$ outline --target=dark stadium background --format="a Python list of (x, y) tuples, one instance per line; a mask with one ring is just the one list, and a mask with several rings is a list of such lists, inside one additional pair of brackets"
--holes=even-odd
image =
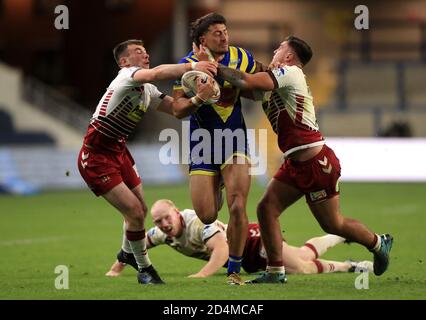
[[(9, 258), (0, 260), (0, 299), (364, 299), (425, 299), (424, 248), (426, 168), (426, 2), (419, 0), (396, 1), (230, 0), (179, 1), (167, 0), (0, 0), (0, 256)], [(150, 56), (151, 66), (176, 62), (191, 49), (188, 26), (193, 19), (215, 10), (227, 18), (231, 43), (247, 48), (262, 62), (268, 63), (275, 48), (289, 34), (297, 35), (311, 44), (315, 54), (305, 71), (315, 100), (320, 128), (342, 161), (342, 210), (347, 215), (364, 221), (373, 229), (394, 234), (395, 242), (389, 271), (381, 278), (370, 276), (369, 290), (357, 290), (354, 286), (355, 275), (292, 276), (286, 289), (227, 288), (222, 273), (201, 282), (185, 277), (199, 268), (202, 262), (180, 256), (166, 248), (155, 249), (150, 254), (169, 285), (167, 291), (157, 288), (141, 291), (130, 269), (119, 279), (106, 279), (104, 273), (113, 261), (121, 240), (121, 223), (119, 215), (102, 200), (94, 197), (84, 184), (76, 168), (76, 158), (88, 121), (105, 89), (118, 71), (112, 56), (113, 45), (130, 38), (143, 39)], [(150, 110), (129, 143), (144, 181), (148, 205), (160, 198), (172, 198), (182, 209), (191, 206), (187, 184), (187, 165), (163, 165), (157, 160), (160, 130), (171, 127), (181, 133), (181, 121)], [(267, 174), (254, 177), (248, 205), (250, 220), (256, 220), (255, 209), (270, 176), (276, 171), (282, 158), (275, 145), (275, 138), (259, 104), (244, 100), (244, 111), (249, 129), (268, 129)], [(322, 233), (302, 199), (282, 217), (282, 226), (289, 241), (299, 246), (310, 237)], [(362, 247), (351, 245), (337, 248), (325, 257), (340, 259), (369, 259)], [(54, 286), (56, 265), (67, 265), (70, 269), (70, 290), (57, 290)], [(357, 30), (354, 25), (356, 5), (366, 5), (369, 11), (369, 30)], [(66, 5), (69, 11), (69, 30), (57, 30), (54, 24), (57, 5)], [(171, 94), (172, 82), (155, 83), (164, 92)], [(222, 209), (220, 218), (227, 222), (227, 211)]]

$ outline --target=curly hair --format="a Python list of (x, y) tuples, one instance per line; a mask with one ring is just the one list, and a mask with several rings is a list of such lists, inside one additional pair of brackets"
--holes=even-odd
[(226, 25), (226, 19), (221, 15), (217, 13), (210, 13), (208, 14), (203, 16), (191, 23), (190, 28), (190, 36), (193, 42), (199, 47), (200, 43), (199, 38), (207, 32), (208, 28), (212, 25), (218, 24), (222, 24)]

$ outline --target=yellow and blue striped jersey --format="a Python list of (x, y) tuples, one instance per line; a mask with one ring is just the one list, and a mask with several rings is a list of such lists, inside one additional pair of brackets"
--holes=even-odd
[[(209, 130), (230, 128), (231, 130), (242, 128), (245, 130), (245, 124), (241, 110), (240, 89), (233, 86), (228, 82), (221, 79), (216, 79), (221, 87), (221, 95), (219, 101), (212, 105), (203, 105), (195, 113), (191, 115), (191, 127), (201, 127)], [(240, 47), (230, 46), (228, 51), (219, 63), (225, 66), (245, 72), (250, 73), (254, 73), (256, 66), (256, 62), (250, 52)], [(192, 51), (188, 55), (180, 60), (179, 63), (197, 62), (198, 60)], [(175, 82), (173, 89), (176, 90), (182, 89), (181, 83), (180, 79)]]

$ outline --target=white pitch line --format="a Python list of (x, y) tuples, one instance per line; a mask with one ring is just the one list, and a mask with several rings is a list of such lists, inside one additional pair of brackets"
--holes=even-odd
[(413, 214), (419, 211), (419, 206), (411, 204), (404, 204), (406, 205), (401, 205), (389, 207), (385, 207), (380, 209), (380, 213), (387, 214), (402, 214), (400, 215), (409, 214)]
[(52, 242), (62, 240), (66, 238), (66, 237), (61, 236), (57, 236), (58, 237), (33, 238), (25, 239), (8, 240), (0, 241), (0, 246), (6, 246), (25, 245), (29, 245), (43, 243)]

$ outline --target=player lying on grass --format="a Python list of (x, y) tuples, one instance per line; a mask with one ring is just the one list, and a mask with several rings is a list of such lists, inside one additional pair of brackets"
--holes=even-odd
[[(193, 278), (200, 278), (209, 276), (215, 273), (220, 269), (227, 266), (228, 256), (228, 245), (226, 237), (226, 231), (227, 225), (218, 220), (208, 225), (203, 224), (197, 216), (194, 210), (188, 209), (180, 211), (171, 200), (158, 200), (151, 209), (151, 215), (155, 226), (147, 232), (147, 249), (163, 244), (166, 244), (184, 255), (208, 261), (198, 272), (189, 276)], [(295, 247), (283, 242), (283, 254), (286, 271), (291, 274), (308, 274), (338, 272), (354, 272), (356, 268), (372, 272), (372, 262), (368, 261), (356, 262), (349, 261), (341, 262), (317, 259), (330, 248), (344, 241), (346, 239), (329, 234), (324, 236), (310, 239), (301, 247)], [(243, 255), (242, 266), (245, 271), (249, 273), (265, 270), (267, 262), (264, 248), (261, 242), (259, 225), (255, 223), (250, 223), (248, 229), (248, 235)], [(127, 264), (137, 267), (126, 238), (123, 238), (122, 248), (117, 256), (117, 260), (105, 275), (113, 277), (118, 276)]]

